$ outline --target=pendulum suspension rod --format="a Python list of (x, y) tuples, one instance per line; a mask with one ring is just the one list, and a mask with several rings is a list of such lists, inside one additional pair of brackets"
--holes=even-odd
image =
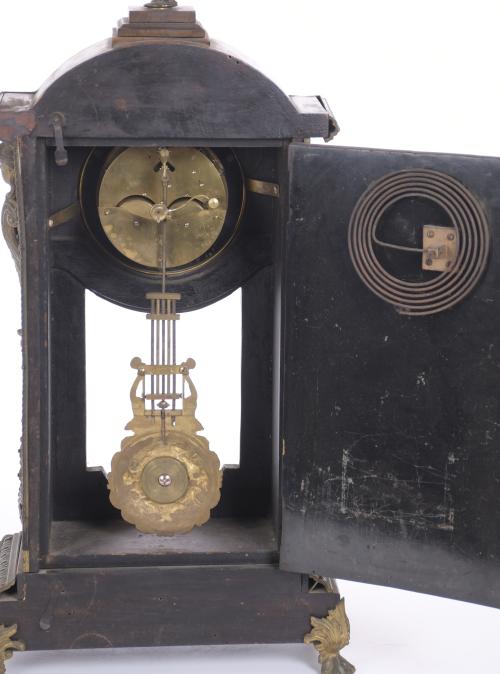
[(151, 364), (153, 368), (150, 385), (150, 394), (145, 396), (151, 402), (150, 411), (152, 416), (160, 415), (162, 437), (165, 441), (166, 433), (166, 420), (167, 416), (171, 417), (174, 426), (177, 410), (177, 399), (183, 397), (177, 394), (176, 331), (176, 323), (180, 317), (177, 313), (177, 303), (181, 298), (181, 294), (167, 293), (167, 228), (172, 215), (168, 205), (169, 174), (170, 170), (169, 159), (170, 153), (167, 148), (158, 148), (161, 164), (162, 201), (152, 206), (151, 213), (159, 228), (160, 251), (159, 258), (161, 273), (161, 292), (147, 294), (147, 298), (150, 302), (150, 313), (146, 316), (151, 322)]

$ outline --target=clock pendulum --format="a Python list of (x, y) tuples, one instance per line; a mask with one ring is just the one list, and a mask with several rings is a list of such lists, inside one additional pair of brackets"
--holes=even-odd
[[(151, 324), (151, 362), (147, 364), (135, 357), (130, 364), (138, 373), (130, 393), (134, 418), (125, 428), (135, 433), (122, 441), (121, 451), (114, 456), (109, 477), (110, 500), (122, 513), (123, 518), (142, 532), (168, 536), (186, 533), (205, 523), (220, 499), (222, 473), (217, 455), (210, 450), (208, 440), (197, 433), (204, 428), (196, 418), (197, 394), (190, 372), (196, 366), (192, 358), (177, 364), (176, 324), (179, 319), (176, 307), (182, 295), (167, 292), (167, 248), (168, 230), (179, 226), (182, 221), (176, 217), (194, 206), (198, 212), (219, 210), (221, 199), (213, 194), (184, 194), (181, 199), (170, 200), (170, 189), (176, 180), (170, 151), (166, 148), (158, 148), (159, 164), (157, 169), (161, 182), (161, 200), (153, 204), (147, 195), (128, 201), (129, 209), (118, 206), (132, 222), (132, 227), (141, 227), (141, 222), (151, 230), (151, 222), (156, 227), (161, 271), (161, 291), (146, 294), (152, 308), (147, 317)], [(118, 227), (127, 227), (120, 212)], [(111, 209), (103, 209), (112, 218)], [(175, 257), (176, 253), (173, 249), (170, 256)]]

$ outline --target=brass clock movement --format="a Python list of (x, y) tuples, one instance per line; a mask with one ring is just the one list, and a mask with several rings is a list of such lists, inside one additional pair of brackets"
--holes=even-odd
[[(111, 154), (101, 179), (98, 197), (100, 222), (111, 244), (124, 256), (131, 261), (154, 270), (161, 269), (163, 265), (163, 235), (165, 235), (165, 264), (167, 269), (184, 268), (199, 264), (214, 247), (222, 233), (228, 209), (228, 189), (223, 166), (215, 154), (209, 150), (190, 148), (174, 148), (162, 150), (167, 158), (165, 166), (160, 161), (159, 152), (154, 148), (129, 148)], [(167, 223), (164, 234), (158, 223)]]
[[(80, 181), (80, 202), (87, 226), (101, 245), (123, 263), (149, 274), (158, 275), (162, 273), (163, 236), (165, 236), (166, 273), (170, 276), (189, 272), (207, 263), (224, 249), (235, 235), (245, 206), (246, 191), (241, 168), (235, 155), (230, 150), (187, 147), (161, 148), (168, 156), (166, 178), (162, 174), (163, 168), (158, 147), (131, 147), (105, 150), (96, 149), (87, 158)], [(165, 232), (159, 223), (166, 223)], [(166, 194), (169, 204), (163, 203)]]
[[(352, 674), (354, 669), (340, 653), (349, 644), (350, 624), (334, 578), (378, 584), (500, 607), (500, 514), (497, 505), (500, 470), (498, 402), (500, 359), (499, 193), (500, 159), (316, 145), (310, 139), (333, 140), (339, 127), (322, 96), (287, 96), (268, 78), (210, 38), (191, 8), (178, 7), (175, 0), (154, 0), (121, 21), (110, 39), (66, 63), (38, 92), (0, 94), (0, 164), (10, 189), (2, 215), (2, 228), (20, 274), (22, 289), (23, 423), (20, 507), (23, 529), (0, 542), (0, 673), (14, 651), (207, 644), (306, 643), (316, 647), (323, 674)], [(238, 465), (221, 465), (221, 448), (206, 436), (197, 409), (200, 372), (176, 328), (187, 312), (214, 307), (237, 290), (241, 291), (241, 427)], [(102, 424), (125, 429), (121, 446), (110, 447), (111, 472), (87, 464), (86, 299), (89, 292), (133, 315), (151, 337), (145, 352), (132, 350), (122, 368), (129, 376), (131, 410), (118, 419), (102, 411)], [(100, 352), (111, 355), (115, 346), (102, 329)], [(215, 364), (220, 378), (237, 365), (223, 358)], [(103, 371), (103, 387), (113, 396), (117, 383)]]

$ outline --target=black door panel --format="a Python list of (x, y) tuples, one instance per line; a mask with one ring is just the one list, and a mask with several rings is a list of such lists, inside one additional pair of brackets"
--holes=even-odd
[[(500, 249), (500, 159), (295, 145), (290, 157), (290, 218), (285, 236), (283, 274), (282, 404), (283, 520), (281, 567), (287, 570), (374, 583), (500, 606)], [(373, 244), (375, 259), (368, 271), (372, 289), (353, 264), (357, 252), (349, 249), (349, 224), (360, 205), (380, 209), (380, 199), (359, 201), (382, 180), (410, 171), (416, 176), (430, 177), (430, 194), (410, 190), (381, 212), (375, 232), (379, 240), (408, 248), (422, 248), (423, 225), (453, 228), (461, 216), (464, 226), (473, 228), (461, 236), (460, 267), (441, 273), (423, 269), (422, 254)], [(426, 315), (417, 315), (373, 290), (387, 273), (389, 289), (427, 283), (416, 294), (424, 306), (434, 283), (445, 285), (443, 308)], [(441, 176), (450, 176), (450, 208), (432, 196), (440, 187)], [(463, 279), (475, 275), (472, 285), (453, 302), (446, 301)], [(358, 238), (362, 258), (366, 242)], [(463, 187), (464, 203), (458, 194)]]

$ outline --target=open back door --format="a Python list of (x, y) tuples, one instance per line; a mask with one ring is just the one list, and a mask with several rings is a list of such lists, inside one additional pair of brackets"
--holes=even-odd
[(284, 241), (282, 347), (282, 568), (289, 571), (376, 583), (496, 606), (500, 603), (500, 159), (300, 145), (293, 145), (290, 157), (290, 214)]

